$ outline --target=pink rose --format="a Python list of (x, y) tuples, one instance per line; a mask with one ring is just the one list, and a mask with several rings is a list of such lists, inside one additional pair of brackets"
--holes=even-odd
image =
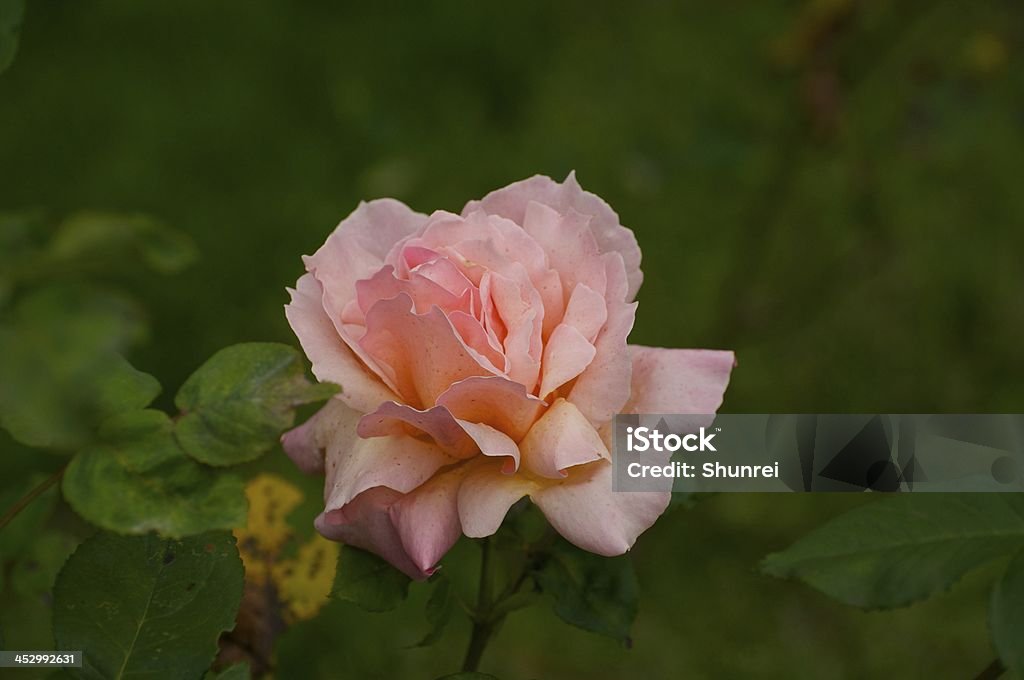
[(669, 493), (613, 493), (609, 422), (619, 412), (712, 414), (719, 407), (735, 360), (731, 352), (626, 346), (637, 306), (634, 299), (642, 281), (641, 254), (634, 235), (602, 199), (581, 189), (572, 173), (562, 184), (540, 175), (513, 184), (467, 204), (460, 215), (438, 210), (427, 217), (390, 198), (362, 203), (305, 262), (307, 272), (298, 281), (285, 312), (319, 380), (339, 383), (344, 390), (306, 423), (283, 436), (285, 452), (306, 472), (326, 472), (325, 508), (315, 525), (324, 536), (375, 552), (412, 577), (425, 579), (460, 536), (485, 537), (495, 533), (512, 504), (528, 495), (562, 536), (585, 550), (607, 556), (620, 555), (667, 509)]

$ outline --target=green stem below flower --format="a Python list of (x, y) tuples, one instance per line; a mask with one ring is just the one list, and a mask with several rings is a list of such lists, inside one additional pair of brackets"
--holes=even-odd
[(493, 620), (490, 565), (491, 543), (490, 538), (483, 538), (481, 544), (481, 564), (478, 595), (476, 609), (472, 617), (473, 625), (469, 643), (462, 667), (462, 672), (472, 672), (478, 669), (482, 656), (499, 620)]
[(516, 577), (509, 581), (495, 599), (492, 591), (494, 578), (491, 572), (492, 551), (491, 538), (480, 539), (481, 551), (481, 561), (479, 587), (476, 606), (471, 616), (473, 626), (468, 646), (462, 667), (463, 672), (477, 672), (482, 657), (487, 645), (510, 612), (523, 606), (528, 602), (517, 601), (517, 596), (532, 574), (546, 559), (548, 548), (556, 535), (549, 526), (543, 537), (537, 542), (527, 548), (520, 572)]

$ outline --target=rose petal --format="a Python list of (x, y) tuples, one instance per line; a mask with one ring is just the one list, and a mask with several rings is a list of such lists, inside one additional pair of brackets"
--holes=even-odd
[(544, 312), (542, 327), (542, 339), (546, 342), (552, 332), (564, 316), (566, 303), (561, 278), (556, 270), (547, 270), (534, 284), (542, 301)]
[(488, 272), (481, 277), (479, 285), (480, 302), (479, 319), (489, 338), (505, 351), (503, 343), (507, 335), (507, 330), (498, 313), (491, 293), (492, 283), (492, 275)]
[(389, 512), (391, 506), (402, 497), (401, 493), (382, 487), (366, 490), (344, 508), (331, 511), (325, 511), (316, 518), (314, 526), (326, 538), (369, 551), (381, 557), (413, 579), (422, 580), (430, 575), (416, 565), (407, 553)]
[(524, 224), (526, 209), (531, 200), (547, 205), (564, 214), (570, 209), (591, 217), (590, 226), (601, 252), (620, 252), (625, 264), (629, 283), (626, 300), (631, 301), (639, 290), (643, 277), (640, 270), (641, 254), (633, 232), (620, 224), (619, 217), (604, 200), (580, 187), (572, 171), (561, 185), (548, 177), (538, 175), (512, 184), (492, 192), (479, 201), (469, 201), (463, 211), (464, 215), (480, 209), (508, 218), (520, 225)]
[(487, 425), (463, 420), (456, 421), (473, 440), (484, 455), (491, 457), (501, 457), (505, 458), (502, 470), (504, 474), (511, 474), (518, 469), (520, 462), (520, 451), (518, 445), (507, 435), (500, 431)]
[(612, 556), (623, 554), (631, 548), (638, 536), (652, 525), (668, 506), (671, 496), (671, 492), (612, 492), (612, 462), (603, 460), (587, 465), (571, 469), (567, 479), (531, 491), (531, 498), (540, 508), (556, 531), (579, 548), (601, 555)]
[(323, 285), (327, 299), (334, 304), (326, 309), (334, 321), (339, 322), (341, 309), (348, 301), (354, 298), (356, 281), (370, 277), (383, 266), (386, 255), (402, 239), (416, 232), (425, 224), (427, 217), (410, 209), (401, 202), (391, 199), (381, 199), (359, 204), (356, 210), (342, 221), (319, 250), (305, 258), (307, 268)]
[(446, 258), (438, 256), (436, 259), (416, 265), (410, 272), (428, 279), (443, 287), (459, 298), (468, 290), (472, 292), (474, 288), (473, 284), (451, 261)]
[(326, 471), (325, 502), (327, 511), (339, 509), (365, 490), (377, 486), (383, 486), (402, 493), (407, 493), (423, 483), (441, 468), (458, 461), (444, 453), (437, 445), (408, 436), (395, 436), (349, 439), (337, 436), (330, 442), (325, 459)]
[(405, 292), (413, 301), (416, 312), (422, 314), (427, 312), (435, 305), (447, 313), (457, 310), (468, 310), (471, 293), (467, 290), (460, 295), (456, 295), (430, 279), (413, 272), (408, 279), (398, 279), (395, 275), (392, 265), (386, 265), (369, 278), (356, 281), (357, 300), (360, 309), (365, 313), (379, 300), (393, 298)]
[(501, 473), (501, 463), (487, 461), (473, 467), (468, 473), (460, 486), (458, 494), (458, 510), (463, 533), (468, 537), (477, 538), (493, 535), (497, 531), (509, 509), (515, 502), (537, 488), (537, 484), (520, 475), (506, 475)]
[(528, 393), (523, 385), (498, 376), (468, 378), (453, 384), (438, 399), (437, 403), (444, 406), (458, 419), (488, 425), (506, 434), (514, 441), (521, 440), (539, 416), (546, 403)]
[[(407, 277), (410, 271), (426, 264), (444, 258), (436, 251), (425, 247), (412, 245), (415, 236), (397, 243), (395, 252), (401, 255), (397, 265), (393, 265), (402, 277)], [(392, 264), (390, 255), (385, 260), (388, 264)]]
[(628, 348), (632, 359), (631, 396), (623, 412), (634, 413), (715, 414), (721, 404), (731, 371), (735, 364), (735, 354), (730, 351), (669, 349), (632, 345)]
[(313, 373), (319, 380), (343, 385), (344, 389), (339, 398), (354, 408), (364, 411), (370, 410), (383, 401), (397, 398), (393, 392), (353, 354), (348, 345), (344, 343), (323, 308), (321, 284), (310, 274), (305, 274), (298, 280), (295, 290), (291, 290), (291, 303), (285, 306), (286, 316), (306, 355), (311, 360)]
[(480, 452), (485, 456), (508, 457), (506, 467), (509, 474), (518, 468), (520, 457), (518, 446), (505, 434), (487, 425), (456, 419), (443, 404), (424, 411), (392, 402), (384, 403), (374, 412), (363, 417), (358, 424), (358, 434), (362, 437), (376, 437), (394, 435), (417, 435), (410, 428), (421, 431), (432, 437), (446, 454), (459, 458), (469, 458)]
[(543, 349), (542, 332), (542, 304), (539, 296), (520, 266), (517, 281), (494, 272), (489, 272), (491, 284), (491, 298), (504, 326), (508, 331), (503, 343), (505, 355), (508, 361), (508, 376), (510, 380), (521, 383), (531, 392), (536, 385), (540, 370)]
[(545, 399), (555, 390), (582, 373), (595, 357), (596, 349), (575, 327), (561, 323), (554, 331), (544, 349), (542, 366), (543, 374), (539, 394)]
[(608, 304), (604, 297), (584, 284), (578, 284), (573, 290), (567, 305), (562, 323), (576, 328), (587, 341), (591, 342), (595, 339), (607, 320), (608, 312)]
[(441, 247), (449, 247), (464, 240), (478, 238), (482, 235), (479, 230), (479, 225), (469, 223), (464, 216), (441, 210), (436, 210), (425, 221), (419, 233), (408, 241), (407, 247), (418, 247), (436, 250)]
[[(503, 275), (515, 277), (516, 273), (510, 271), (510, 262), (524, 266), (530, 281), (539, 294), (544, 309), (542, 334), (545, 340), (562, 317), (566, 304), (558, 271), (549, 268), (548, 257), (542, 246), (519, 225), (505, 218), (495, 215), (485, 216), (486, 229), (493, 235), (485, 255), (479, 252), (480, 244), (460, 244), (456, 247), (464, 256), (488, 266)], [(486, 214), (480, 211), (470, 214), (470, 219), (480, 220)]]
[(439, 447), (448, 455), (459, 458), (467, 458), (478, 452), (474, 442), (445, 407), (437, 406), (424, 410), (415, 409), (407, 405), (390, 401), (382, 404), (374, 411), (362, 417), (358, 422), (357, 432), (359, 437), (365, 438), (402, 435), (415, 436), (420, 431), (430, 436)]
[(541, 476), (554, 479), (563, 479), (569, 468), (602, 459), (610, 459), (610, 455), (596, 430), (574, 405), (563, 399), (558, 399), (534, 425), (520, 444), (524, 465), (527, 470)]
[(457, 502), (458, 492), (465, 470), (465, 465), (446, 472), (438, 475), (392, 504), (389, 509), (389, 514), (399, 536), (405, 551), (419, 570), (426, 575), (432, 574), (440, 560), (462, 535)]
[(356, 438), (356, 428), (360, 414), (346, 405), (340, 398), (336, 397), (330, 400), (303, 424), (285, 433), (281, 439), (283, 449), (301, 471), (307, 474), (323, 473), (325, 469), (325, 452), (329, 444), (336, 439), (347, 441)]
[(604, 253), (601, 258), (605, 266), (606, 278), (606, 284), (605, 298), (611, 304), (632, 301), (628, 297), (628, 288), (629, 284), (622, 256), (616, 252)]
[(568, 213), (562, 214), (543, 204), (532, 202), (527, 206), (523, 229), (540, 243), (547, 253), (551, 268), (559, 272), (565, 292), (572, 291), (578, 283), (583, 283), (599, 293), (603, 298), (606, 288), (606, 277), (605, 266), (595, 239), (589, 227), (589, 217), (570, 209)]
[(507, 372), (509, 363), (495, 337), (487, 332), (478, 320), (473, 316), (461, 311), (456, 311), (448, 315), (449, 320), (461, 339), (467, 346), (475, 351), (489, 363), (484, 366), (496, 374)]
[(495, 249), (508, 261), (518, 262), (524, 266), (529, 274), (531, 279), (535, 281), (546, 272), (550, 271), (547, 254), (538, 242), (523, 230), (521, 225), (498, 215), (487, 215), (482, 210), (471, 215), (471, 218), (486, 224), (487, 231), (491, 236)]
[(434, 405), (438, 396), (454, 382), (471, 376), (492, 374), (487, 362), (461, 340), (444, 314), (437, 307), (425, 314), (417, 314), (412, 311), (412, 303), (408, 295), (402, 294), (395, 298), (377, 302), (367, 313), (367, 330), (359, 343), (378, 363), (387, 368), (399, 392), (407, 402), (419, 408), (424, 408)]
[(633, 326), (637, 303), (609, 305), (609, 318), (594, 344), (596, 351), (595, 358), (577, 378), (568, 397), (593, 424), (606, 422), (622, 410), (627, 401), (632, 369), (632, 363), (626, 347), (626, 340)]

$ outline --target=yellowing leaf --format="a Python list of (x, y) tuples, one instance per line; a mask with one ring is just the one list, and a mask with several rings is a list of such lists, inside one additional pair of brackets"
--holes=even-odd
[[(281, 610), (277, 613), (285, 622), (292, 623), (313, 617), (327, 601), (333, 583), (335, 567), (340, 546), (317, 535), (310, 540), (289, 551), (298, 538), (288, 523), (288, 516), (302, 501), (304, 497), (300, 489), (277, 475), (263, 473), (249, 481), (246, 488), (250, 509), (247, 527), (234, 530), (245, 567), (247, 586), (257, 586), (264, 595), (271, 595), (272, 607)], [(286, 559), (285, 554), (295, 554)]]
[(287, 606), (284, 620), (291, 622), (312, 618), (327, 601), (332, 587), (340, 545), (317, 535), (309, 542), (301, 546), (295, 559), (282, 561), (273, 567), (272, 574), (273, 582), (277, 585), (279, 597)]
[(299, 489), (280, 477), (269, 474), (262, 474), (249, 481), (246, 487), (246, 494), (250, 508), (247, 528), (235, 530), (248, 580), (261, 584), (266, 582), (269, 563), (273, 562), (285, 544), (293, 536), (287, 521), (288, 514), (303, 500), (303, 494)]

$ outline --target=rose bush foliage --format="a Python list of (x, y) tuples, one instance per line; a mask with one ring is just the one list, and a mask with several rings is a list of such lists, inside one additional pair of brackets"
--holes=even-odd
[(541, 175), (517, 182), (466, 205), (460, 215), (440, 210), (425, 216), (390, 198), (362, 203), (305, 262), (307, 272), (298, 280), (285, 313), (319, 380), (343, 385), (342, 391), (306, 423), (283, 436), (284, 449), (304, 471), (325, 473), (325, 506), (315, 525), (324, 536), (375, 552), (415, 579), (426, 578), (460, 536), (485, 537), (495, 533), (512, 504), (528, 495), (562, 536), (581, 548), (605, 556), (624, 554), (669, 505), (669, 492), (617, 493), (612, 492), (611, 421), (616, 412), (713, 414), (720, 405), (734, 362), (733, 352), (655, 348), (626, 344), (638, 306), (635, 298), (642, 281), (640, 249), (633, 234), (601, 198), (582, 189), (572, 173), (561, 184)]

